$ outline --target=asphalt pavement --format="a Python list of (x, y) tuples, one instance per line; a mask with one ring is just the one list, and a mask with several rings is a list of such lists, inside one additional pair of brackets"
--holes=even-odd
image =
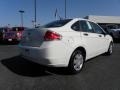
[(57, 68), (41, 66), (41, 65), (28, 61), (24, 59), (19, 56), (19, 49), (16, 45), (0, 44), (0, 90), (120, 90), (120, 43), (118, 43), (114, 45), (114, 51), (112, 55), (110, 56), (101, 55), (86, 62), (84, 67), (80, 73), (75, 75), (71, 75), (67, 73), (65, 68)]

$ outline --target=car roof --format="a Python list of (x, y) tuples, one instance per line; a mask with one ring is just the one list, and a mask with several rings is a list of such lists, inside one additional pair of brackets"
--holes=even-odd
[(95, 22), (87, 19), (81, 18), (74, 18), (72, 19), (77, 21), (78, 20), (83, 20), (92, 22), (97, 23)]

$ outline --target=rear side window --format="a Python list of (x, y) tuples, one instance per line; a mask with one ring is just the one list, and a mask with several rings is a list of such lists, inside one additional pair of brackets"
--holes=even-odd
[(76, 31), (80, 31), (80, 25), (79, 21), (78, 21), (74, 23), (71, 28)]
[(90, 22), (91, 25), (94, 29), (95, 33), (102, 34), (104, 33), (102, 29), (96, 24), (92, 22)]
[(80, 26), (82, 31), (87, 32), (92, 32), (93, 34), (94, 31), (92, 27), (89, 22), (85, 21), (80, 21)]
[(67, 19), (65, 20), (60, 20), (54, 21), (43, 26), (43, 27), (47, 28), (60, 27), (64, 26), (66, 24), (72, 20), (73, 19)]

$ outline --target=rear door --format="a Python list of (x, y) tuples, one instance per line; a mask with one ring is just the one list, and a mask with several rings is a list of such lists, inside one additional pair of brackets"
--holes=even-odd
[(99, 52), (98, 52), (100, 44), (99, 39), (99, 35), (96, 34), (93, 28), (88, 21), (83, 20), (79, 22), (81, 23), (80, 24), (82, 32), (81, 33), (83, 43), (84, 42), (87, 52), (87, 59), (88, 59), (95, 56), (99, 54)]

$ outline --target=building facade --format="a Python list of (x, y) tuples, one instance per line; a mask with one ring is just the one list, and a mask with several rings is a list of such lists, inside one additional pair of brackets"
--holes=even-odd
[(88, 19), (97, 23), (103, 27), (109, 26), (113, 27), (111, 26), (118, 28), (120, 28), (120, 16), (98, 16), (94, 15), (90, 15), (83, 18)]

